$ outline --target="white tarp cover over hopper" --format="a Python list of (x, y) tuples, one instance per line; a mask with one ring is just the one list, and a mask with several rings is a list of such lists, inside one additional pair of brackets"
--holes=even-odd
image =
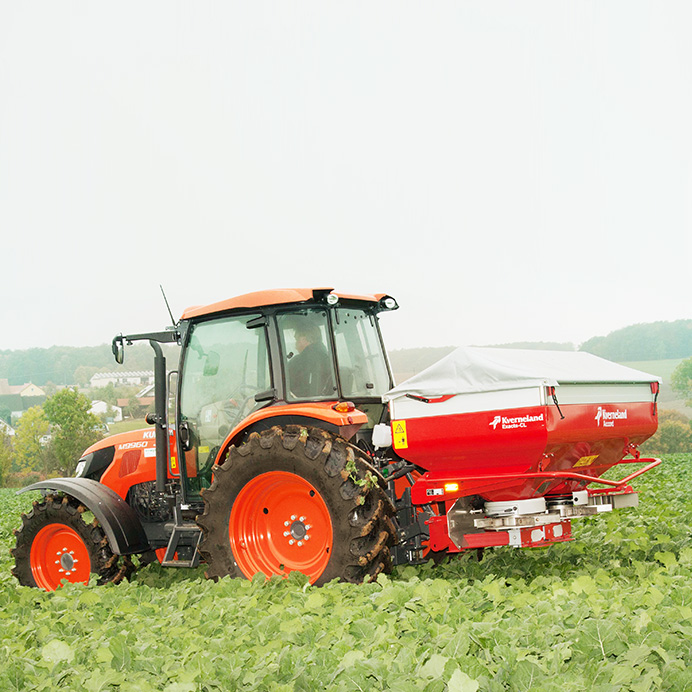
[(641, 384), (662, 381), (658, 377), (606, 360), (585, 352), (531, 350), (467, 347), (460, 347), (433, 365), (390, 390), (385, 396), (385, 400), (392, 401), (409, 394), (425, 397), (433, 397), (549, 386), (557, 387), (563, 384)]

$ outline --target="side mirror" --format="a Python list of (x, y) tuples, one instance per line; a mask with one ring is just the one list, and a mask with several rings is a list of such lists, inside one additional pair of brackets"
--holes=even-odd
[(115, 361), (119, 364), (123, 364), (124, 360), (124, 344), (123, 335), (114, 337), (112, 344), (112, 350), (114, 357)]
[(218, 372), (219, 368), (220, 361), (220, 357), (218, 353), (213, 351), (211, 351), (206, 354), (206, 360), (203, 372), (203, 376), (207, 377), (212, 376), (216, 376)]

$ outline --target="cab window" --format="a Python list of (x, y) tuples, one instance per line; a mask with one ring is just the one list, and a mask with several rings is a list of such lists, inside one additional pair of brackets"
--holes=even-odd
[(264, 327), (249, 328), (248, 324), (260, 315), (245, 315), (200, 323), (192, 326), (186, 349), (182, 378), (181, 401), (181, 419), (187, 422), (191, 433), (191, 441), (196, 448), (198, 469), (205, 469), (213, 462), (216, 452), (233, 428), (243, 420), (257, 404), (254, 397), (257, 393), (265, 391), (271, 387), (269, 360)]
[(339, 308), (336, 312), (334, 323), (335, 340), (339, 373), (343, 397), (352, 398), (382, 397), (390, 387), (389, 374), (374, 316), (362, 310), (357, 309)]
[(326, 311), (318, 309), (305, 309), (298, 311), (283, 312), (277, 315), (277, 324), (280, 336), (286, 385), (286, 395), (288, 400), (309, 400), (332, 399), (337, 398), (337, 388), (333, 357), (329, 335), (329, 324)]

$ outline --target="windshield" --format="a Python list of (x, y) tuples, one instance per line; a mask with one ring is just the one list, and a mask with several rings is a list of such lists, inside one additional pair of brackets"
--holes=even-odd
[(192, 326), (186, 350), (182, 379), (181, 402), (181, 419), (187, 422), (191, 433), (191, 441), (197, 453), (197, 469), (206, 471), (213, 462), (219, 447), (233, 428), (256, 406), (255, 395), (271, 388), (268, 354), (264, 327), (248, 328), (247, 324), (260, 315), (247, 315), (200, 323)]
[(376, 324), (376, 318), (366, 311), (358, 309), (341, 308), (336, 310), (334, 329), (339, 375), (343, 397), (353, 398), (366, 397), (381, 397), (390, 389), (390, 380), (385, 358)]
[[(390, 377), (375, 317), (365, 310), (356, 308), (340, 308), (331, 310), (331, 315), (324, 309), (313, 308), (279, 313), (276, 318), (281, 342), (288, 400), (311, 400), (345, 398), (380, 398), (390, 389)], [(336, 357), (341, 393), (338, 392), (330, 330), (333, 329)]]

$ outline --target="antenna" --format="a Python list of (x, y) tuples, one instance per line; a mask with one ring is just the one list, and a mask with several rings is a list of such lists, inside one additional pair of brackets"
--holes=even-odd
[(176, 323), (174, 318), (169, 304), (165, 293), (162, 285), (160, 283), (160, 289), (162, 293), (167, 309), (173, 325), (175, 328), (176, 324)]

